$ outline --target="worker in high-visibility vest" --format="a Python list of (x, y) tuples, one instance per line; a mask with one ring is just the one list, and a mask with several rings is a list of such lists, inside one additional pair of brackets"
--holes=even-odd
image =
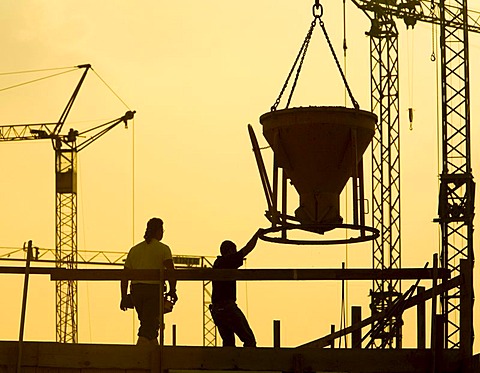
[[(166, 285), (154, 280), (132, 280), (130, 288), (132, 301), (140, 322), (137, 344), (158, 344), (158, 339), (160, 324), (160, 285), (166, 289)], [(125, 262), (125, 269), (161, 269), (162, 266), (172, 271), (174, 267), (171, 250), (167, 245), (161, 242), (164, 232), (163, 221), (159, 218), (153, 218), (148, 221), (144, 237), (145, 240), (137, 244), (130, 249)], [(121, 280), (121, 293), (122, 299), (119, 307), (124, 311), (129, 309), (128, 280)], [(176, 292), (176, 280), (169, 280), (169, 291), (165, 294), (174, 304), (178, 299)]]

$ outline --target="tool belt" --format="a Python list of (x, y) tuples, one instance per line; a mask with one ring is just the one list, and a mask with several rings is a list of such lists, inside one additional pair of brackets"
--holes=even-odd
[(233, 300), (227, 300), (223, 301), (220, 301), (213, 303), (209, 305), (209, 309), (214, 312), (219, 312), (223, 311), (229, 307), (235, 305), (236, 302)]

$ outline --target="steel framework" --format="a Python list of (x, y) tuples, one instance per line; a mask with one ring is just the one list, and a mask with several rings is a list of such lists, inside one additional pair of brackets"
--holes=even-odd
[[(480, 13), (467, 10), (467, 0), (440, 1), (414, 0), (383, 1), (379, 0), (351, 0), (367, 14), (372, 13), (372, 28), (370, 32), (372, 71), (372, 110), (380, 113), (378, 131), (373, 148), (373, 221), (383, 234), (373, 246), (374, 269), (388, 264), (389, 268), (400, 268), (400, 167), (399, 156), (400, 152), (398, 102), (398, 57), (397, 34), (393, 17), (402, 18), (407, 27), (415, 25), (418, 20), (440, 25), (442, 118), (442, 169), (439, 202), (439, 219), (442, 233), (441, 252), (441, 264), (443, 268), (452, 269), (453, 275), (458, 274), (460, 259), (467, 259), (473, 268), (473, 236), (474, 186), (470, 162), (470, 114), (468, 48), (468, 32), (480, 32)], [(466, 338), (472, 342), (473, 338), (468, 328), (459, 326), (460, 291), (458, 287), (442, 295), (442, 312), (445, 322), (445, 348), (459, 348), (460, 339)], [(400, 282), (374, 281), (372, 292), (372, 310), (377, 312), (390, 303), (400, 290)], [(382, 345), (390, 348), (399, 332), (394, 320), (387, 324)]]
[[(203, 346), (217, 346), (217, 329), (212, 317), (209, 307), (211, 303), (212, 287), (212, 280), (203, 280), (202, 285), (203, 283)], [(201, 268), (210, 268), (214, 266), (209, 259), (205, 257), (201, 257)]]
[[(474, 262), (473, 242), (474, 184), (471, 169), (470, 130), (469, 60), (468, 49), (467, 4), (466, 0), (454, 1), (447, 3), (443, 0), (440, 3), (441, 37), (442, 113), (442, 173), (440, 178), (439, 221), (442, 235), (441, 244), (441, 262), (443, 267), (451, 270), (453, 275), (457, 275), (460, 270), (460, 259), (467, 259), (472, 267)], [(442, 312), (445, 317), (445, 337), (446, 348), (459, 348), (461, 339), (473, 345), (473, 331), (461, 334), (461, 326), (459, 322), (460, 296), (460, 288), (458, 287), (442, 295)]]
[[(377, 13), (372, 22), (372, 27), (369, 33), (370, 39), (371, 73), (371, 103), (372, 111), (377, 114), (378, 118), (375, 135), (372, 141), (372, 208), (373, 226), (380, 231), (380, 237), (373, 241), (373, 269), (401, 268), (400, 211), (400, 151), (398, 49), (398, 32), (394, 21), (390, 16)], [(401, 292), (401, 282), (395, 278), (390, 280), (374, 280), (371, 295), (371, 309), (374, 314), (381, 312), (390, 307)], [(384, 330), (376, 335), (379, 340), (374, 344), (382, 347), (393, 347), (395, 337), (401, 336), (401, 329), (397, 320), (393, 318), (383, 325)], [(402, 338), (396, 338), (398, 344)]]
[[(50, 139), (55, 152), (55, 179), (56, 209), (55, 260), (57, 268), (77, 269), (77, 153), (86, 147), (120, 123), (127, 123), (134, 115), (135, 111), (128, 111), (124, 116), (81, 133), (72, 129), (65, 135), (61, 135), (60, 133), (82, 85), (91, 66), (87, 64), (76, 66), (84, 71), (58, 122), (46, 124), (28, 124), (0, 126), (0, 141), (17, 141)], [(76, 281), (65, 280), (56, 282), (56, 342), (71, 343), (77, 343), (77, 318), (78, 308), (77, 285)], [(88, 132), (94, 135), (77, 144), (78, 137)]]
[[(56, 163), (56, 239), (55, 264), (57, 268), (76, 269), (78, 261), (77, 252), (77, 192), (76, 187), (77, 159), (76, 144), (69, 143), (68, 149), (55, 149)], [(78, 307), (77, 282), (65, 280), (55, 282), (56, 294), (56, 338), (57, 342), (68, 342), (77, 343), (77, 338), (78, 326), (77, 321)]]

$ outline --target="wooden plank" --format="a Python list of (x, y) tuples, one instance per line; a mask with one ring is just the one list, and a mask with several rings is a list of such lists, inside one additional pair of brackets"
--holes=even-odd
[[(59, 373), (59, 368), (54, 368), (48, 367), (50, 368), (44, 367), (36, 367), (36, 373)], [(75, 371), (76, 373), (80, 373), (81, 371), (80, 369), (76, 369)]]
[[(155, 350), (154, 346), (106, 345), (64, 344), (49, 342), (24, 342), (23, 365), (24, 367), (32, 366), (46, 368), (62, 368), (62, 372), (66, 369), (76, 369), (77, 370), (94, 368), (101, 369), (121, 369), (146, 370), (150, 369), (151, 354)], [(14, 345), (18, 342), (0, 342), (0, 365), (4, 363), (4, 359), (11, 364), (12, 357), (8, 357), (1, 353), (2, 349), (11, 350)]]
[(473, 260), (461, 259), (460, 262), (460, 271), (465, 281), (460, 288), (460, 349), (464, 357), (467, 358), (473, 355), (474, 329), (473, 307), (474, 305), (473, 276)]
[(276, 348), (280, 348), (281, 344), (281, 337), (280, 320), (273, 320), (273, 347)]
[[(254, 348), (166, 346), (162, 366), (169, 370), (210, 370), (219, 371), (226, 370), (249, 371), (294, 371), (295, 363), (300, 357), (306, 370), (310, 371), (325, 372), (401, 373), (426, 372), (431, 362), (431, 350), (406, 349), (396, 350), (294, 348)], [(70, 372), (70, 373), (113, 372), (132, 370), (138, 373), (151, 371), (152, 356), (158, 356), (158, 347), (147, 346), (63, 344), (51, 342), (26, 342), (24, 346), (25, 358), (24, 362), (26, 367), (35, 367), (38, 373), (54, 373), (57, 368), (59, 373)], [(459, 372), (461, 364), (461, 353), (457, 350), (443, 350), (442, 360), (436, 373)], [(10, 350), (17, 342), (0, 342), (0, 366), (6, 366), (4, 350)]]
[[(165, 360), (164, 367), (168, 369), (191, 369), (196, 366), (206, 370), (268, 371), (294, 371), (296, 361), (300, 353), (307, 371), (328, 372), (344, 372), (385, 373), (390, 372), (401, 373), (426, 372), (430, 364), (431, 353), (427, 350), (402, 350), (328, 349), (306, 349), (240, 348), (194, 348), (186, 347), (183, 353), (181, 347), (177, 347), (174, 351), (168, 350), (165, 354)], [(436, 372), (458, 372), (460, 364), (458, 351), (446, 351), (443, 356), (442, 367)], [(188, 359), (184, 358), (188, 353)]]
[[(0, 273), (3, 274), (25, 274), (25, 267), (20, 267), (0, 266)], [(57, 269), (55, 268), (39, 268), (34, 267), (30, 268), (30, 274), (46, 275), (50, 275)]]
[[(358, 329), (352, 332), (352, 348), (361, 348), (362, 336), (361, 329)], [(353, 306), (351, 307), (351, 311), (352, 317), (351, 315), (352, 324), (355, 324), (361, 321), (361, 307), (359, 306)]]
[[(417, 348), (424, 349), (426, 345), (426, 311), (425, 302), (422, 302), (417, 305)], [(425, 291), (425, 287), (421, 286), (417, 286), (417, 294), (419, 295)]]
[[(79, 369), (77, 373), (124, 373), (126, 372), (125, 369), (110, 369), (92, 368), (84, 368), (80, 370)], [(145, 370), (140, 370), (140, 372), (145, 373)]]
[[(274, 281), (297, 280), (362, 280), (385, 279), (431, 279), (433, 275), (432, 270), (423, 268), (415, 269), (397, 269), (385, 270), (363, 269), (250, 269), (236, 270), (203, 268), (201, 269), (181, 269), (174, 271), (165, 271), (166, 279), (173, 278), (180, 280), (190, 281), (207, 280), (261, 280)], [(135, 279), (159, 279), (159, 270), (103, 270), (87, 269), (75, 270), (59, 269), (50, 277), (54, 280), (117, 280), (122, 278)], [(443, 277), (448, 278), (448, 271), (443, 271)]]
[(21, 367), (21, 373), (37, 373), (36, 368), (37, 367)]
[(473, 356), (471, 360), (471, 364), (472, 372), (480, 372), (480, 354), (477, 354)]
[(0, 342), (0, 365), (4, 366), (8, 370), (15, 373), (17, 361), (18, 345), (17, 347), (18, 342), (2, 341), (4, 342)]

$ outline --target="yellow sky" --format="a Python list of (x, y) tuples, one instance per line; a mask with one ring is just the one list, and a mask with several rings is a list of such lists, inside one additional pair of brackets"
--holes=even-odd
[[(176, 255), (216, 256), (221, 240), (230, 239), (242, 245), (257, 228), (269, 225), (263, 215), (266, 207), (247, 131), (247, 124), (252, 124), (262, 145), (266, 145), (258, 118), (273, 105), (312, 20), (310, 0), (190, 1), (82, 1), (26, 0), (0, 3), (1, 72), (72, 66), (89, 63), (137, 115), (127, 130), (119, 126), (79, 154), (79, 250), (125, 251), (143, 236), (145, 221), (156, 215), (165, 220), (165, 241)], [(419, 24), (409, 36), (399, 20), (400, 42), (402, 181), (402, 267), (423, 267), (438, 250), (438, 226), (431, 221), (437, 216), (437, 121), (435, 63), (431, 62), (431, 25)], [(54, 157), (50, 142), (0, 143), (1, 170), (0, 187), (0, 246), (18, 247), (31, 238), (37, 246), (51, 248), (55, 245)], [(246, 311), (260, 346), (272, 346), (272, 320), (282, 320), (282, 345), (294, 346), (327, 334), (331, 325), (340, 322), (340, 283), (239, 283), (239, 305)], [(119, 284), (93, 282), (79, 284), (79, 342), (133, 343), (132, 314), (119, 311)], [(371, 267), (371, 244), (327, 247), (289, 247), (260, 242), (247, 261), (249, 268), (339, 268), (346, 260), (349, 267)], [(57, 121), (80, 75), (76, 72), (37, 85), (0, 92), (1, 124)], [(344, 89), (322, 35), (316, 30), (292, 106), (344, 105)], [(369, 40), (365, 35), (370, 23), (352, 4), (347, 4), (347, 78), (361, 109), (370, 109)], [(124, 114), (127, 108), (90, 72), (65, 128), (83, 129)], [(176, 311), (167, 317), (167, 344), (172, 323), (177, 325), (177, 344), (202, 344), (202, 291), (200, 283), (181, 283)], [(47, 278), (33, 277), (30, 288), (25, 339), (29, 340), (55, 340), (54, 285)], [(0, 280), (3, 299), (0, 315), (0, 340), (17, 339), (22, 277), (1, 275)], [(470, 35), (473, 174), (480, 168), (476, 143), (480, 78), (474, 66), (480, 54), (480, 36)], [(323, 19), (341, 62), (343, 31), (341, 1), (325, 2)], [(366, 316), (370, 283), (349, 284), (348, 305), (361, 305)], [(414, 317), (406, 313), (405, 345), (414, 346)], [(24, 76), (0, 76), (1, 89)], [(410, 132), (407, 111), (411, 105), (415, 111), (414, 128)], [(367, 150), (366, 167), (368, 197), (370, 192), (370, 156)]]

